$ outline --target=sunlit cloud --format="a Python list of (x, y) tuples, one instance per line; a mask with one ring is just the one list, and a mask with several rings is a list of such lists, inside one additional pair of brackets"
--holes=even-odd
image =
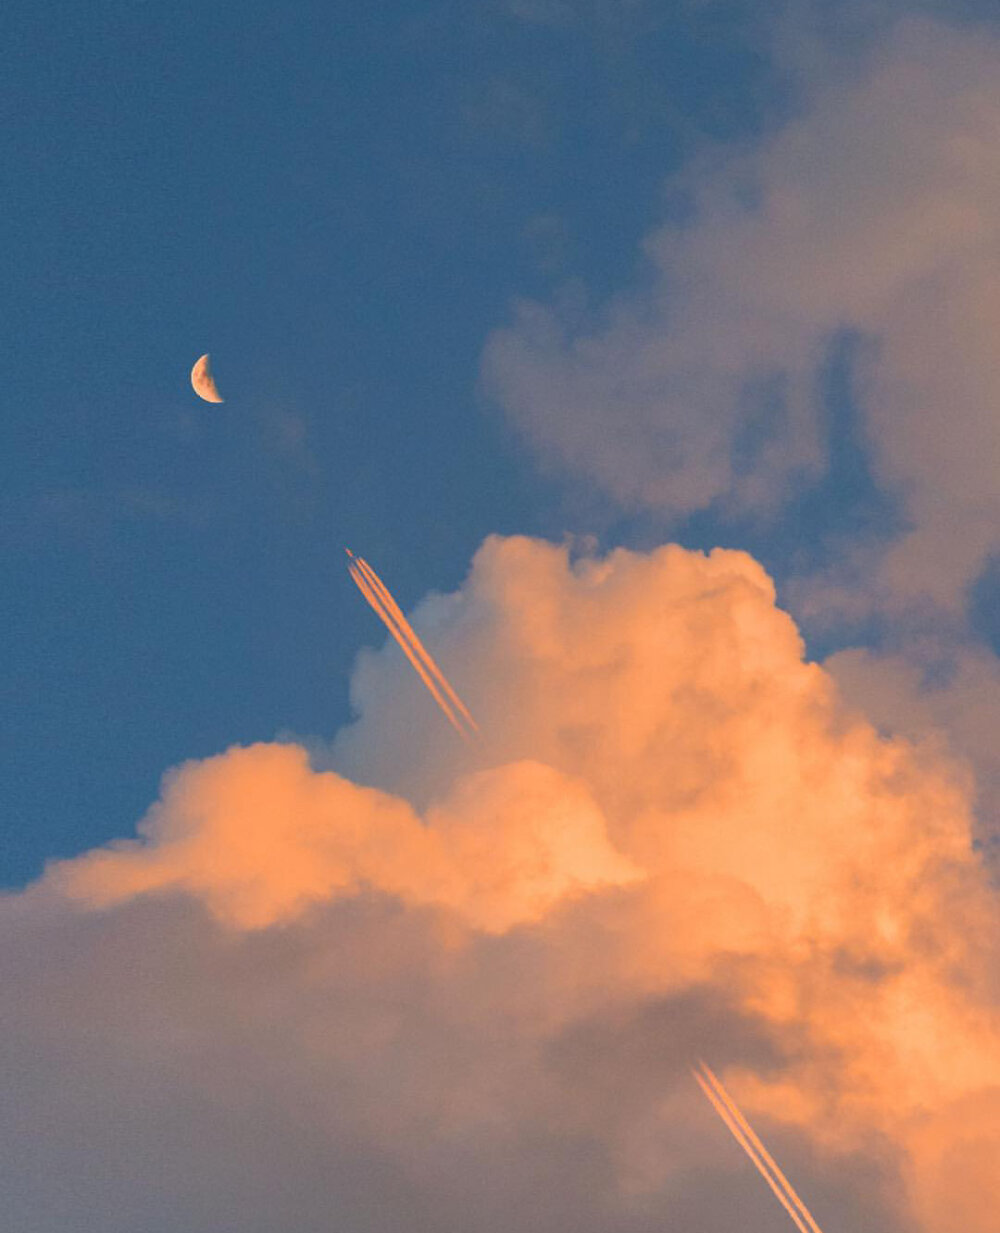
[[(841, 701), (831, 677), (803, 659), (801, 639), (760, 566), (742, 552), (690, 553), (676, 547), (571, 561), (565, 548), (521, 538), (487, 540), (460, 592), (415, 609), (416, 635), (433, 625), (442, 660), (456, 663), (483, 736), (471, 749), (420, 724), (393, 729), (412, 672), (390, 648), (363, 658), (351, 747), (369, 750), (365, 777), (323, 769), (297, 744), (242, 747), (173, 770), (137, 836), (50, 866), (43, 881), (4, 901), (0, 963), (13, 1012), (2, 1033), (21, 1095), (0, 1114), (0, 1141), (31, 1139), (37, 1170), (0, 1157), (0, 1182), (26, 1233), (62, 1226), (30, 1213), (66, 1210), (47, 1188), (46, 1159), (88, 1197), (83, 1229), (219, 1227), (320, 1227), (331, 1211), (349, 1211), (360, 1228), (458, 1228), (473, 1205), (486, 1231), (520, 1224), (581, 1230), (728, 1227), (721, 1212), (736, 1204), (753, 1233), (774, 1228), (773, 1201), (710, 1122), (687, 1065), (702, 1049), (727, 1076), (746, 1124), (757, 1127), (826, 1228), (871, 1224), (892, 1232), (953, 1233), (949, 1197), (960, 1188), (967, 1233), (991, 1233), (990, 1192), (1000, 1110), (996, 900), (971, 844), (969, 783), (945, 754), (886, 739)], [(78, 1110), (108, 1107), (99, 1138), (81, 1147)], [(157, 1178), (172, 1177), (170, 1218), (156, 1216)], [(437, 775), (408, 777), (424, 761)]]

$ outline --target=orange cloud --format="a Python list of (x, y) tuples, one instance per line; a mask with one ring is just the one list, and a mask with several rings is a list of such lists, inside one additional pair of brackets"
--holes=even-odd
[(499, 931), (539, 918), (567, 895), (635, 880), (639, 872), (609, 845), (601, 817), (584, 784), (543, 765), (524, 761), (469, 775), (423, 821), (404, 800), (351, 782), (331, 772), (315, 773), (300, 746), (259, 744), (185, 766), (167, 777), (163, 799), (141, 826), (145, 840), (121, 842), (49, 868), (49, 877), (69, 898), (107, 907), (150, 892), (182, 891), (202, 899), (219, 918), (238, 928), (261, 928), (293, 918), (312, 905), (370, 890), (396, 895), (408, 902), (452, 909), (480, 928)]
[[(676, 547), (571, 561), (566, 549), (522, 538), (489, 539), (459, 595), (432, 597), (412, 615), (418, 633), (446, 653), (483, 731), (474, 751), (410, 718), (427, 707), (406, 664), (387, 652), (365, 658), (353, 687), (361, 718), (330, 750), (338, 771), (318, 769), (297, 745), (239, 747), (172, 772), (137, 838), (52, 866), (36, 895), (88, 919), (101, 908), (106, 939), (143, 914), (198, 900), (228, 928), (227, 954), (253, 954), (259, 981), (277, 980), (297, 1011), (278, 1035), (358, 1136), (401, 1161), (421, 1186), (449, 1188), (459, 1143), (477, 1172), (516, 1141), (585, 1142), (599, 1155), (604, 1199), (626, 1230), (640, 1195), (666, 1218), (677, 1195), (705, 1172), (727, 1177), (733, 1160), (706, 1129), (686, 1066), (704, 1055), (801, 1188), (823, 1228), (858, 1220), (950, 1233), (953, 1202), (968, 1233), (993, 1233), (986, 1193), (1000, 1107), (1000, 1020), (993, 964), (1000, 933), (996, 900), (970, 842), (970, 783), (944, 753), (881, 737), (861, 713), (845, 707), (829, 674), (804, 660), (800, 637), (760, 566), (742, 552), (690, 553)], [(276, 937), (308, 937), (325, 957), (285, 970)], [(879, 1189), (861, 1181), (860, 1159), (879, 1162)], [(280, 1066), (267, 1037), (256, 1044), (268, 1066)]]

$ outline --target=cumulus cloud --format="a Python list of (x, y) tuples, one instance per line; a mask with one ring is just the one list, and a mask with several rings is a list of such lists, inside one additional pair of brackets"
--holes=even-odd
[(53, 867), (48, 875), (68, 897), (103, 907), (156, 891), (181, 890), (201, 898), (222, 921), (243, 928), (265, 927), (296, 916), (309, 905), (368, 889), (394, 895), (409, 903), (448, 906), (482, 929), (499, 930), (537, 919), (569, 893), (635, 880), (639, 873), (608, 844), (601, 815), (584, 784), (536, 762), (523, 761), (469, 774), (422, 821), (405, 801), (372, 788), (360, 787), (332, 772), (314, 773), (301, 746), (260, 744), (186, 766), (167, 778), (163, 799), (141, 828), (144, 839), (119, 843)]
[(704, 1054), (766, 1137), (823, 1226), (951, 1233), (956, 1210), (969, 1233), (991, 1233), (993, 1166), (1000, 1143), (997, 905), (970, 841), (970, 784), (944, 751), (886, 738), (843, 702), (828, 672), (804, 660), (801, 640), (760, 565), (741, 552), (690, 553), (677, 547), (572, 560), (564, 547), (496, 537), (484, 544), (460, 593), (425, 600), (413, 623), (481, 721), (485, 740), (470, 752), (432, 709), (394, 645), (363, 658), (352, 688), (360, 719), (333, 744), (329, 770), (296, 745), (257, 745), (177, 768), (135, 838), (51, 866), (42, 882), (1, 902), (0, 963), (7, 1007), (0, 1033), (13, 1094), (0, 1111), (0, 1184), (19, 1231), (174, 1230), (464, 1229), (693, 1230), (772, 1229), (781, 1213), (692, 1083), (687, 1063)]
[(880, 653), (866, 648), (854, 647), (833, 654), (824, 663), (846, 698), (862, 709), (881, 730), (897, 732), (926, 744), (936, 742), (950, 749), (952, 755), (965, 760), (974, 779), (979, 840), (994, 866), (998, 856), (997, 844), (1000, 839), (1000, 755), (994, 738), (1000, 724), (1000, 660), (987, 648), (937, 639), (929, 639), (908, 645), (905, 652), (898, 649)]
[(1000, 429), (994, 409), (1000, 293), (1000, 43), (984, 29), (963, 30), (910, 19), (868, 53), (854, 75), (821, 74), (802, 113), (752, 150), (718, 151), (689, 167), (679, 185), (691, 198), (692, 220), (663, 227), (646, 240), (647, 272), (641, 288), (622, 295), (596, 313), (522, 303), (512, 326), (494, 334), (483, 357), (486, 386), (543, 457), (595, 482), (626, 506), (681, 516), (710, 507), (746, 513), (772, 510), (796, 487), (813, 481), (825, 468), (818, 376), (832, 339), (846, 327), (874, 340), (860, 383), (864, 427), (878, 481), (902, 501), (909, 528), (878, 568), (851, 578), (869, 602), (890, 606), (919, 597), (953, 609), (994, 545), (1000, 507)]

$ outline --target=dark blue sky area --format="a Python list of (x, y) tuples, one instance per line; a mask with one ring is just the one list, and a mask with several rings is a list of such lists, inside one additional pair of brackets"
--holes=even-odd
[[(357, 648), (382, 636), (342, 567), (345, 542), (372, 559), (406, 606), (429, 589), (456, 586), (485, 533), (591, 531), (552, 480), (540, 477), (475, 390), (481, 345), (517, 295), (547, 295), (576, 278), (601, 298), (635, 277), (638, 241), (662, 216), (664, 179), (707, 139), (747, 138), (788, 107), (788, 86), (764, 54), (753, 6), (742, 4), (555, 4), (161, 5), (124, 3), (6, 5), (1, 28), (4, 104), (0, 157), (7, 171), (0, 555), (3, 571), (2, 881), (10, 885), (36, 873), (43, 861), (131, 831), (170, 764), (283, 731), (329, 735), (347, 718), (346, 677)], [(187, 386), (191, 363), (210, 350), (225, 406), (201, 404)]]

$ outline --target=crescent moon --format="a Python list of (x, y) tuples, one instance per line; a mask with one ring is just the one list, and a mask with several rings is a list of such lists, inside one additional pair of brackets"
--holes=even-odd
[(203, 400), (212, 403), (223, 403), (223, 399), (219, 394), (210, 370), (209, 354), (206, 353), (197, 360), (191, 371), (191, 383), (194, 390)]

